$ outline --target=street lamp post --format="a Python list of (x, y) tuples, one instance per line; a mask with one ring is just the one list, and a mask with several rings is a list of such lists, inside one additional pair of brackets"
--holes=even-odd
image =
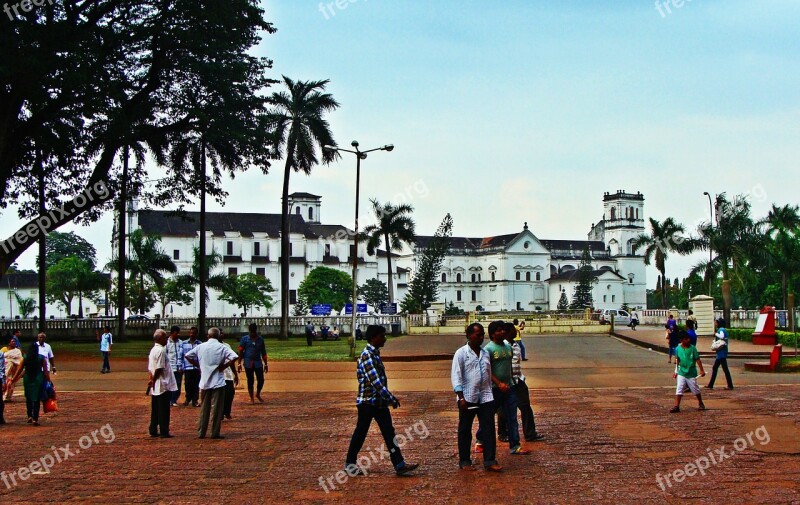
[[(709, 233), (709, 261), (707, 269), (707, 273), (709, 278), (709, 296), (713, 298), (712, 291), (712, 284), (711, 269), (712, 255), (711, 236)], [(714, 221), (712, 200), (711, 195), (707, 192), (702, 193), (708, 197), (709, 205), (710, 217), (709, 226), (713, 228), (713, 221)]]
[(357, 275), (358, 253), (359, 206), (360, 186), (360, 166), (361, 160), (367, 158), (367, 153), (381, 150), (391, 152), (395, 147), (391, 144), (385, 145), (381, 147), (363, 151), (359, 150), (359, 143), (355, 140), (350, 143), (354, 150), (350, 150), (328, 145), (324, 146), (324, 149), (329, 151), (344, 152), (355, 154), (357, 162), (356, 187), (355, 210), (354, 238), (353, 263), (352, 267), (353, 271), (352, 276), (352, 295), (351, 346), (351, 356), (354, 355), (355, 335), (357, 320)]

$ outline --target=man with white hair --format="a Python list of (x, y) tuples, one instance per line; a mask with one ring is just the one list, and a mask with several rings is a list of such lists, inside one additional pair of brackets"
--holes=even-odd
[(208, 330), (208, 340), (185, 354), (185, 359), (200, 369), (201, 410), (198, 425), (198, 438), (205, 439), (210, 419), (211, 423), (211, 439), (222, 439), (220, 432), (225, 400), (225, 382), (224, 371), (238, 359), (238, 355), (228, 346), (224, 345), (220, 340), (220, 328), (213, 327)]
[(169, 438), (173, 436), (169, 433), (170, 415), (170, 392), (177, 391), (177, 385), (166, 354), (167, 333), (162, 329), (157, 329), (153, 335), (154, 345), (150, 352), (148, 368), (150, 375), (150, 380), (148, 384), (148, 390), (151, 394), (151, 417), (149, 432), (152, 437)]

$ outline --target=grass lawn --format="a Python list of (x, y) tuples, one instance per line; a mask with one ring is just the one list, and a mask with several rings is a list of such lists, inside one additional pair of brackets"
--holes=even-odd
[[(308, 347), (306, 341), (304, 337), (282, 341), (275, 339), (266, 339), (267, 352), (270, 360), (287, 361), (353, 361), (349, 356), (349, 347), (346, 338), (338, 341), (315, 341), (312, 346)], [(51, 342), (55, 356), (66, 355), (78, 357), (91, 357), (95, 358), (100, 355), (98, 343)], [(133, 340), (127, 342), (114, 344), (112, 350), (112, 358), (145, 358), (152, 347), (152, 341), (142, 340)], [(237, 342), (228, 338), (227, 342), (236, 350)]]
[(791, 349), (791, 356), (784, 355), (781, 360), (779, 367), (781, 372), (800, 373), (800, 357), (795, 358), (793, 355), (795, 350)]

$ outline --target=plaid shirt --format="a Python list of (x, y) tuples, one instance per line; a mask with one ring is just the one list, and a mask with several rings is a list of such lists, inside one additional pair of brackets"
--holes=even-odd
[(357, 405), (366, 404), (370, 404), (379, 407), (387, 407), (395, 401), (395, 397), (389, 392), (387, 385), (387, 379), (384, 366), (380, 357), (380, 350), (368, 343), (359, 357), (357, 365), (357, 376), (359, 383), (359, 390), (356, 402)]
[(522, 374), (521, 369), (521, 349), (518, 342), (514, 341), (512, 345), (512, 384), (517, 384), (520, 380), (524, 382), (525, 378)]

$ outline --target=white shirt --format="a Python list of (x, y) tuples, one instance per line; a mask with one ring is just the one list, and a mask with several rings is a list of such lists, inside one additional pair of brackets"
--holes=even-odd
[[(234, 377), (233, 367), (227, 367), (224, 372), (224, 377), (225, 381), (234, 381), (235, 375)], [(230, 344), (226, 343), (222, 344), (226, 346), (229, 348), (231, 348)]]
[(209, 340), (186, 353), (185, 358), (193, 358), (199, 362), (200, 366), (200, 380), (199, 389), (204, 390), (215, 389), (225, 386), (225, 381), (224, 374), (218, 370), (220, 365), (234, 360), (239, 357), (230, 347), (220, 342), (215, 338), (209, 338)]
[(111, 347), (113, 344), (112, 335), (109, 331), (109, 333), (104, 333), (101, 335), (100, 352), (109, 352)]
[(46, 370), (50, 371), (51, 369), (50, 359), (54, 359), (54, 355), (51, 346), (45, 342), (44, 344), (40, 344), (37, 342), (38, 351), (41, 356), (45, 357)]
[(490, 358), (489, 354), (485, 349), (481, 349), (479, 357), (467, 344), (457, 350), (454, 356), (451, 371), (451, 381), (455, 392), (462, 392), (465, 400), (470, 403), (484, 403), (493, 401)]
[(153, 376), (158, 369), (164, 369), (157, 380), (154, 381), (152, 392), (152, 396), (158, 396), (166, 392), (178, 390), (176, 382), (169, 363), (166, 357), (166, 351), (163, 345), (156, 343), (150, 351), (148, 369)]

